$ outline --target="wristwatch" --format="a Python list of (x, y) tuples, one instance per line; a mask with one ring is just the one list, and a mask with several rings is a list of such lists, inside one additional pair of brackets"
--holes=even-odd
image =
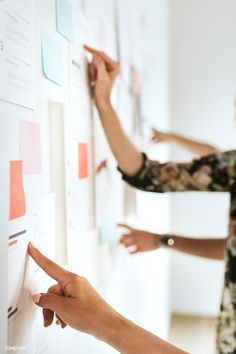
[(160, 236), (160, 243), (162, 247), (173, 247), (175, 243), (175, 242), (172, 236), (168, 234), (164, 234)]

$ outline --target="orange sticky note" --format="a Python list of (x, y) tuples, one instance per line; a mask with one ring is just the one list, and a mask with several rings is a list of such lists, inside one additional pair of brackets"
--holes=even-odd
[(79, 143), (78, 146), (78, 175), (79, 179), (83, 179), (88, 177), (88, 145), (85, 143)]
[(16, 219), (16, 218), (24, 216), (26, 211), (26, 206), (24, 188), (23, 182), (22, 165), (22, 161), (10, 161), (10, 205), (9, 216), (10, 220)]

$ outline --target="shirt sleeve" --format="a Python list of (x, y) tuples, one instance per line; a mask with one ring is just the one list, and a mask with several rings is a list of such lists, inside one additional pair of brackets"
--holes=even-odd
[(118, 168), (118, 169), (122, 174), (122, 179), (132, 186), (141, 190), (160, 193), (169, 192), (194, 191), (231, 191), (232, 188), (236, 188), (236, 150), (222, 153), (213, 154), (187, 163), (177, 163), (169, 162), (164, 164), (151, 160), (143, 153), (143, 164), (139, 171), (134, 176), (129, 177)]

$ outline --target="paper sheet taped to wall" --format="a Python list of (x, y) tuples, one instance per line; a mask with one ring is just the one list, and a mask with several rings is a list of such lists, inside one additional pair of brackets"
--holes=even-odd
[(62, 51), (59, 44), (50, 36), (46, 33), (42, 32), (41, 36), (42, 56), (42, 72), (45, 78), (61, 86), (62, 86), (64, 82), (63, 71), (64, 71)]
[(0, 83), (0, 98), (13, 103), (33, 109), (35, 108), (36, 96), (36, 89), (35, 50), (35, 23), (34, 12), (35, 1), (23, 1), (5, 0), (0, 2)]
[(20, 144), (20, 157), (23, 162), (23, 174), (40, 174), (42, 171), (41, 143), (40, 130), (40, 124), (28, 121), (22, 120), (20, 122), (20, 136), (19, 140)]
[(56, 13), (57, 27), (57, 31), (67, 39), (72, 42), (73, 36), (73, 18), (72, 13), (73, 15), (73, 10), (71, 2), (68, 0), (57, 0), (56, 3)]
[(107, 211), (108, 212), (105, 212), (101, 215), (99, 231), (99, 240), (101, 244), (104, 244), (114, 240), (115, 230), (115, 220), (114, 216), (111, 212)]
[[(19, 241), (13, 245), (9, 244), (8, 253), (8, 271), (7, 269), (8, 279), (7, 290), (8, 294), (7, 298), (8, 310), (7, 314), (8, 322), (8, 346), (21, 346), (26, 347), (26, 353), (44, 353), (43, 349), (47, 352), (51, 351), (46, 348), (47, 338), (47, 334), (43, 330), (41, 312), (34, 304), (31, 298), (32, 294), (41, 291), (46, 291), (51, 284), (51, 280), (37, 265), (27, 254), (28, 240), (32, 240), (44, 253), (49, 258), (54, 259), (55, 247), (55, 197), (52, 193), (41, 196), (26, 198), (27, 206), (27, 212), (25, 217), (10, 223), (9, 241), (15, 239)], [(40, 335), (43, 341), (36, 341)], [(37, 342), (38, 347), (34, 346)]]
[(23, 180), (22, 167), (22, 161), (10, 161), (10, 205), (9, 216), (10, 220), (11, 220), (24, 216), (26, 211), (26, 204), (25, 197)]

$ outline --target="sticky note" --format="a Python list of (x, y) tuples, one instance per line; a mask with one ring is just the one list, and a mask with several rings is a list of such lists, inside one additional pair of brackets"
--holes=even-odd
[(10, 202), (9, 219), (11, 220), (24, 216), (26, 211), (26, 206), (24, 188), (23, 182), (22, 165), (22, 161), (10, 161)]
[(138, 95), (140, 95), (141, 91), (141, 84), (140, 80), (139, 73), (136, 69), (132, 68), (131, 76), (132, 80), (132, 87), (131, 89), (133, 94), (137, 96)]
[(19, 131), (20, 135), (19, 139), (20, 145), (20, 158), (23, 163), (23, 174), (40, 174), (42, 171), (42, 166), (41, 145), (40, 128), (40, 124), (28, 121), (22, 120), (20, 122), (20, 127)]
[(70, 1), (68, 0), (56, 0), (56, 15), (57, 31), (68, 40), (71, 41), (73, 40), (73, 15), (72, 5)]
[(84, 143), (79, 143), (78, 146), (78, 175), (79, 179), (83, 179), (88, 177), (88, 144)]
[(61, 86), (62, 86), (64, 82), (64, 78), (63, 74), (64, 70), (63, 63), (63, 57), (62, 50), (59, 44), (45, 32), (42, 32), (41, 37), (42, 62), (42, 72), (45, 78)]
[(99, 233), (99, 242), (102, 244), (104, 244), (114, 240), (115, 226), (115, 222), (113, 214), (110, 212), (108, 211), (101, 215)]

